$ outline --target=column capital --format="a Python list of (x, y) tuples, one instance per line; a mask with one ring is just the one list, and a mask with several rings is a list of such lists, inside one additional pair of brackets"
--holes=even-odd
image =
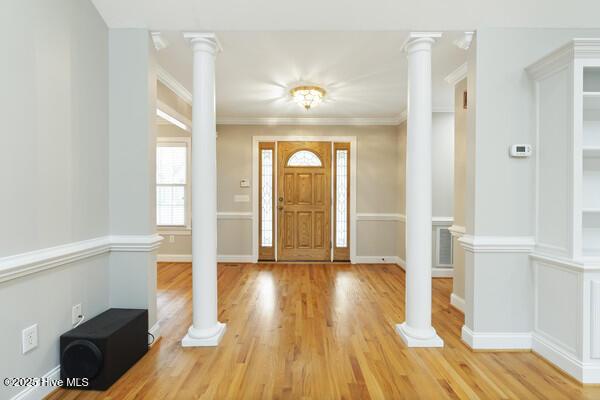
[(409, 53), (415, 51), (424, 50), (430, 48), (435, 41), (435, 39), (440, 38), (443, 34), (440, 32), (411, 32), (403, 44), (402, 48), (405, 52)]
[(194, 51), (199, 51), (208, 52), (214, 54), (221, 52), (223, 50), (217, 36), (214, 32), (183, 32), (183, 36), (190, 44)]

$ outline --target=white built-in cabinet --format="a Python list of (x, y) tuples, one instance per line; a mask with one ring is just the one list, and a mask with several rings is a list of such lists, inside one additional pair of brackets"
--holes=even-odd
[(536, 133), (534, 147), (536, 161), (535, 250), (531, 256), (534, 312), (532, 348), (537, 352), (582, 382), (600, 384), (600, 38), (587, 39), (574, 39), (526, 69), (532, 80), (536, 107), (534, 116)]

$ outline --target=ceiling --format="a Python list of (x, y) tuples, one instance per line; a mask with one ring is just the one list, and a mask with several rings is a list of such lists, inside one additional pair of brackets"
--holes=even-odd
[[(406, 107), (407, 89), (407, 58), (401, 48), (409, 32), (219, 32), (218, 37), (224, 51), (217, 55), (216, 68), (217, 118), (222, 122), (242, 122), (248, 119), (289, 118), (347, 119), (398, 120)], [(466, 51), (460, 49), (452, 43), (465, 35), (461, 32), (447, 32), (435, 43), (432, 56), (433, 100), (434, 110), (450, 110), (453, 105), (453, 88), (443, 79), (466, 61)], [(168, 42), (168, 46), (158, 52), (158, 63), (191, 93), (192, 90), (192, 51), (180, 32), (162, 32), (160, 36)], [(298, 82), (316, 83), (327, 90), (325, 102), (315, 109), (306, 111), (289, 99), (289, 89)]]
[(551, 1), (545, 0), (457, 0), (451, 1), (429, 0), (372, 0), (368, 1), (330, 0), (314, 0), (292, 1), (270, 0), (92, 0), (109, 26), (115, 28), (141, 27), (156, 30), (277, 31), (293, 31), (322, 30), (335, 31), (362, 30), (370, 31), (385, 30), (473, 30), (483, 27), (545, 27), (566, 28), (571, 27), (590, 28), (597, 27), (600, 10), (600, 2), (596, 0)]

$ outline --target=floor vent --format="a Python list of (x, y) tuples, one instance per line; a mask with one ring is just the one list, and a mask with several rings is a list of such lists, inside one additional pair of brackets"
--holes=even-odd
[(447, 266), (453, 266), (453, 256), (452, 235), (447, 227), (437, 227), (437, 265), (442, 267)]

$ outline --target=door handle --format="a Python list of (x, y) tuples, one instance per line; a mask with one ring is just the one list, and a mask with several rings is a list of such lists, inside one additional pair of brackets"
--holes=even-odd
[(277, 199), (281, 202), (283, 202), (283, 197), (279, 197), (279, 199)]
[(283, 210), (283, 206), (278, 206), (278, 210)]

